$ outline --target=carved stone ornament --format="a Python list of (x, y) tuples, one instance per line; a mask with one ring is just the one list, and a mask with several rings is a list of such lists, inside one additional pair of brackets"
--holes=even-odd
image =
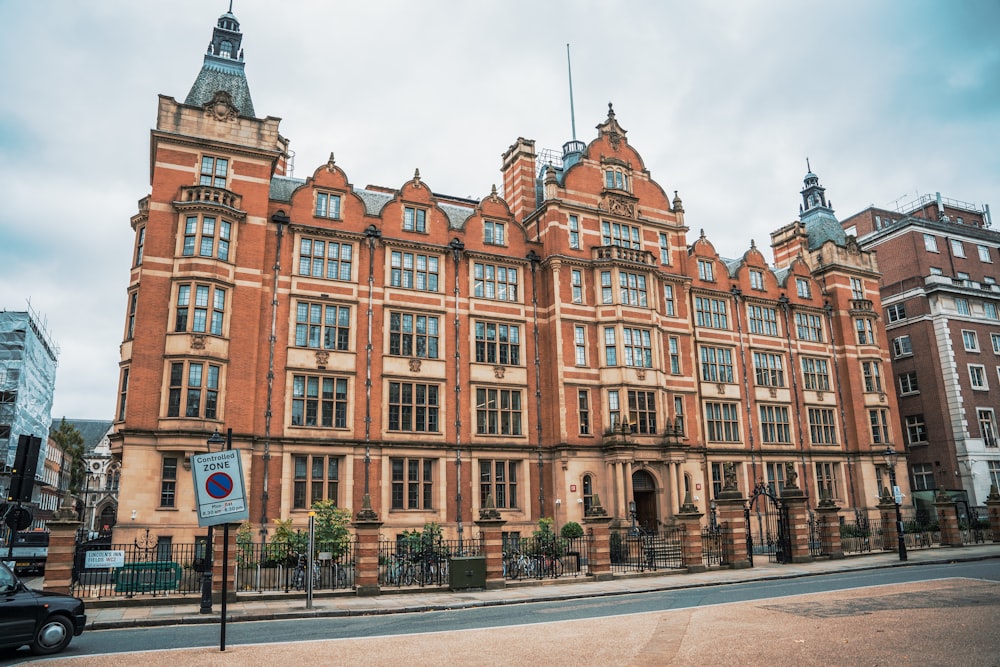
[(325, 366), (328, 364), (330, 353), (326, 351), (319, 350), (315, 352), (316, 365), (321, 366)]
[(821, 402), (825, 400), (825, 393), (821, 391), (817, 391), (816, 394), (817, 401)]
[(611, 214), (623, 217), (635, 218), (635, 211), (636, 213), (635, 203), (625, 198), (616, 196), (607, 196), (605, 202), (608, 212)]
[(409, 370), (414, 373), (420, 372), (421, 368), (421, 360), (418, 358), (413, 358), (409, 360)]
[(646, 373), (645, 369), (641, 368), (637, 368), (636, 371), (636, 375), (638, 380), (643, 381), (646, 379)]
[(879, 395), (879, 399), (881, 403), (885, 403), (887, 399), (887, 397), (886, 393), (882, 392)]
[(493, 368), (494, 375), (496, 379), (503, 379), (505, 375), (505, 367), (498, 365)]
[(609, 132), (609, 142), (613, 150), (617, 151), (620, 150), (621, 144), (622, 136), (616, 132)]
[(191, 339), (191, 348), (194, 350), (204, 350), (206, 346), (206, 334), (192, 334)]
[(721, 383), (717, 383), (717, 391), (719, 395), (724, 395), (725, 393), (725, 384)]
[(785, 488), (797, 488), (797, 479), (798, 475), (795, 469), (795, 464), (791, 462), (785, 462)]
[(232, 98), (229, 93), (220, 90), (215, 93), (213, 99), (204, 105), (205, 114), (219, 121), (231, 121), (236, 119), (238, 115), (238, 109), (233, 106), (232, 102)]
[(772, 399), (777, 398), (777, 389), (773, 387), (769, 387), (769, 394)]
[(737, 475), (735, 465), (733, 462), (723, 462), (724, 489), (734, 490), (737, 489)]

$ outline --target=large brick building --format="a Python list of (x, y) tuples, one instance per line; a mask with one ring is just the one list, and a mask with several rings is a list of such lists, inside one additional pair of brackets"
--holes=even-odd
[(883, 270), (881, 293), (891, 347), (893, 382), (898, 389), (900, 412), (899, 432), (906, 438), (912, 486), (918, 505), (930, 504), (936, 491), (946, 491), (954, 498), (974, 506), (983, 504), (992, 485), (1000, 486), (1000, 444), (997, 417), (1000, 406), (1000, 290), (997, 281), (1000, 276), (1000, 233), (990, 229), (990, 208), (937, 196), (924, 195), (894, 211), (871, 207), (842, 222), (864, 248), (876, 252)]
[(354, 186), (333, 155), (304, 180), (286, 175), (289, 141), (279, 133), (277, 118), (256, 118), (244, 74), (239, 24), (229, 12), (219, 19), (203, 69), (183, 103), (162, 95), (151, 145), (151, 189), (131, 222), (136, 238), (127, 302), (114, 450), (123, 460), (119, 533), (148, 530), (160, 539), (188, 540), (197, 532), (189, 460), (214, 432), (233, 428), (233, 446), (243, 450), (254, 524), (263, 531), (275, 517), (304, 521), (311, 502), (328, 497), (357, 513), (366, 494), (387, 535), (435, 520), (450, 534), (462, 533), (490, 496), (514, 532), (529, 532), (540, 517), (577, 521), (597, 501), (619, 521), (634, 519), (649, 530), (670, 520), (687, 498), (705, 512), (722, 484), (722, 464), (734, 461), (743, 494), (760, 481), (779, 491), (791, 469), (814, 504), (824, 497), (861, 512), (874, 504), (881, 484), (879, 451), (899, 442), (894, 391), (880, 382), (887, 357), (875, 259), (845, 236), (814, 173), (807, 173), (800, 219), (773, 234), (774, 266), (753, 243), (740, 259), (722, 259), (703, 232), (690, 243), (681, 199), (654, 182), (610, 107), (592, 142), (569, 141), (558, 155), (542, 159), (533, 142), (520, 137), (502, 156), (502, 186), (478, 201), (440, 195), (419, 174), (396, 188)]

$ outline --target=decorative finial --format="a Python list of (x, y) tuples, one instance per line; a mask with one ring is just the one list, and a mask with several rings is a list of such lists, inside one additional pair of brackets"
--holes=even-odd
[(750, 244), (750, 249), (752, 250), (756, 250), (755, 238), (754, 240), (752, 237)]
[(420, 175), (419, 168), (416, 168), (415, 170), (413, 179), (417, 188), (419, 188), (421, 184), (421, 179)]
[(702, 227), (700, 230), (700, 234), (699, 238), (701, 239), (705, 239), (706, 238), (704, 229)]
[(326, 167), (329, 172), (333, 171), (335, 164), (335, 160), (334, 153), (335, 152), (331, 151), (329, 157), (328, 162)]
[(811, 168), (809, 159), (808, 157), (806, 158), (807, 162), (807, 172), (811, 173)]
[(673, 209), (677, 212), (684, 212), (682, 201), (678, 194), (678, 190), (674, 190), (674, 198), (672, 203), (673, 205)]
[(614, 114), (612, 102), (609, 101), (608, 106), (608, 117), (610, 118), (614, 118), (615, 116), (615, 112)]
[(498, 193), (497, 188), (495, 182), (492, 186), (491, 190), (490, 199), (495, 202), (498, 198)]
[(232, 10), (233, 0), (230, 0), (229, 4), (229, 8), (228, 13), (232, 13)]

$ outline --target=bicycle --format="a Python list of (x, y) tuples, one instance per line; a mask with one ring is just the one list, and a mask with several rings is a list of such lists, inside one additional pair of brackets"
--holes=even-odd
[(415, 574), (413, 563), (401, 556), (395, 554), (386, 565), (385, 576), (386, 585), (395, 586), (400, 586), (413, 585)]
[[(305, 585), (306, 557), (304, 554), (299, 554), (298, 561), (293, 576), (293, 587), (297, 590), (302, 590)], [(320, 572), (318, 564), (314, 559), (312, 570), (312, 590), (319, 588), (320, 580)]]
[(529, 557), (520, 552), (516, 552), (510, 562), (507, 573), (511, 579), (530, 578), (535, 577), (539, 564), (537, 560)]

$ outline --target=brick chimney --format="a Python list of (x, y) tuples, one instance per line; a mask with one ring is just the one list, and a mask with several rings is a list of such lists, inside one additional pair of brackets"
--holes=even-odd
[(502, 167), (504, 191), (504, 197), (516, 220), (521, 221), (538, 207), (535, 192), (535, 170), (536, 164), (535, 141), (520, 137), (502, 156), (503, 163)]

